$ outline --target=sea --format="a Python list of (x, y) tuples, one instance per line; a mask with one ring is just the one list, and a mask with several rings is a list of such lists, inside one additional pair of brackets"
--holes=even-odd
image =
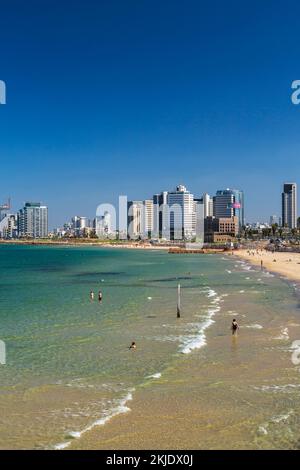
[[(0, 245), (0, 339), (6, 353), (5, 364), (0, 364), (0, 449), (65, 449), (95, 427), (108, 426), (113, 417), (130, 412), (134, 405), (135, 392), (165, 376), (166, 381), (168, 369), (185, 360), (187, 377), (189, 360), (202, 351), (206, 352), (205, 357), (199, 355), (199, 366), (217, 355), (215, 335), (224, 336), (231, 340), (230, 324), (234, 317), (240, 325), (239, 335), (247, 344), (247, 351), (261, 351), (262, 355), (257, 354), (258, 376), (251, 367), (249, 386), (253, 392), (257, 414), (253, 416), (252, 448), (294, 447), (298, 445), (300, 390), (300, 366), (292, 362), (293, 343), (300, 335), (299, 285), (252, 266), (234, 256), (207, 254), (170, 254), (164, 250), (61, 246), (4, 245)], [(266, 422), (259, 410), (270, 395), (274, 398), (274, 410)], [(273, 365), (267, 364), (268, 373), (265, 378), (261, 373), (261, 367), (267, 357), (273, 357), (275, 374), (270, 374)], [(177, 298), (178, 284), (181, 288), (181, 318), (177, 318)], [(135, 350), (128, 348), (134, 340), (137, 346)], [(102, 302), (98, 301), (98, 291), (102, 291)], [(224, 384), (221, 396), (229, 392)], [(94, 301), (89, 297), (92, 290), (95, 294)], [(242, 360), (247, 363), (247, 352)], [(277, 438), (282, 431), (284, 439)]]

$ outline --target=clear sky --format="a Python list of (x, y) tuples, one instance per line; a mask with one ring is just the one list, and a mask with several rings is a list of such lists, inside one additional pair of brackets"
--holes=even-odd
[(51, 227), (61, 224), (75, 214), (93, 217), (98, 203), (115, 202), (118, 194), (127, 194), (129, 198), (142, 199), (162, 190), (172, 189), (181, 182), (197, 195), (228, 187), (237, 187), (245, 190), (246, 216), (247, 221), (268, 219), (271, 214), (280, 215), (280, 194), (283, 180), (300, 181), (300, 107), (291, 103), (291, 82), (300, 78), (300, 1), (246, 0), (242, 1), (160, 0), (11, 0), (0, 3), (0, 78), (7, 84), (7, 105), (0, 105), (0, 153), (1, 167), (0, 202), (10, 195), (13, 200), (13, 209), (17, 211), (25, 200), (41, 201), (49, 205)]

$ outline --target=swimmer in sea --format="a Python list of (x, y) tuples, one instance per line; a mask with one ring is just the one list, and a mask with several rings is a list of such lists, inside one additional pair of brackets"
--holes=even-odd
[(135, 350), (136, 348), (136, 343), (134, 342), (132, 342), (129, 348), (130, 349), (131, 349)]
[(233, 318), (231, 327), (232, 333), (232, 335), (237, 335), (237, 332), (239, 328), (239, 326), (235, 318), (234, 320)]

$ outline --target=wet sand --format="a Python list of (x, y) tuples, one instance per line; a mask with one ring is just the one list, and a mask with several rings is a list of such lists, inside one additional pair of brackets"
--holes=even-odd
[(290, 280), (300, 281), (300, 253), (278, 252), (273, 253), (265, 250), (257, 252), (257, 251), (250, 250), (251, 255), (247, 250), (238, 250), (233, 253), (240, 258), (245, 260), (257, 266), (261, 266), (261, 260), (263, 263), (263, 268), (273, 272), (284, 276)]

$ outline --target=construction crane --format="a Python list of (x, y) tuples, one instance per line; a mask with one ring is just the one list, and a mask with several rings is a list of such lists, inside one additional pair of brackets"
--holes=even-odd
[[(5, 203), (1, 205), (0, 206), (0, 222), (3, 219), (7, 211), (9, 211), (11, 207), (11, 200), (12, 199), (8, 198), (7, 203)], [(3, 211), (5, 213), (4, 216), (2, 215)]]

